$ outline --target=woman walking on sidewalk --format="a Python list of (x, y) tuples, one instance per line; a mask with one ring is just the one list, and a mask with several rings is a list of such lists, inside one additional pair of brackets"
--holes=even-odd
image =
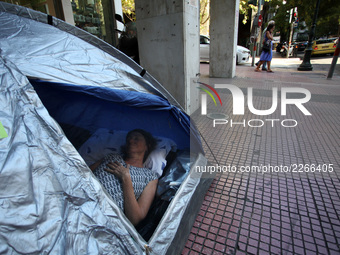
[(263, 63), (266, 62), (267, 62), (267, 72), (273, 72), (271, 69), (272, 51), (272, 47), (273, 33), (275, 26), (275, 25), (271, 23), (271, 24), (268, 25), (264, 40), (264, 42), (268, 42), (266, 41), (270, 40), (270, 47), (269, 51), (266, 51), (262, 50), (262, 52), (260, 56), (260, 60), (255, 71), (257, 72), (261, 72), (260, 68)]

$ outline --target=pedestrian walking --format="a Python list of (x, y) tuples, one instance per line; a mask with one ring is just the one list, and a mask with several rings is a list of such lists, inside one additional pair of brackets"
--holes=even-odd
[(269, 49), (267, 50), (263, 49), (260, 56), (260, 60), (255, 71), (257, 72), (261, 72), (261, 70), (260, 69), (262, 64), (266, 62), (268, 67), (267, 68), (267, 72), (272, 72), (270, 64), (271, 66), (272, 54), (272, 47), (273, 33), (275, 26), (273, 23), (270, 23), (267, 27), (265, 37), (264, 36), (263, 44), (267, 43), (268, 41), (269, 45)]
[[(262, 66), (262, 70), (265, 71), (267, 71), (267, 62), (264, 62)], [(262, 37), (263, 38), (265, 38), (266, 33), (267, 29), (267, 27), (266, 27), (263, 32)], [(271, 24), (275, 25), (275, 21), (271, 20), (268, 22), (268, 25)], [(259, 61), (254, 65), (258, 66), (258, 65), (260, 61)]]

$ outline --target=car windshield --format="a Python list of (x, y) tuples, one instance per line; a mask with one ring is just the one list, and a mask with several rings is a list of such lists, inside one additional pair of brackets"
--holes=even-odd
[(298, 33), (297, 36), (296, 42), (297, 40), (297, 42), (308, 41), (308, 34), (304, 33)]
[(332, 43), (334, 42), (334, 39), (322, 39), (324, 40), (320, 40), (316, 41), (316, 44), (319, 44)]
[(210, 42), (209, 38), (201, 36), (200, 39), (200, 44), (209, 44)]

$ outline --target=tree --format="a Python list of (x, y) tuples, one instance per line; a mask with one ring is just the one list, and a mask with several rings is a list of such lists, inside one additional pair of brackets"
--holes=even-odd
[(316, 36), (317, 38), (323, 36), (340, 36), (339, 32), (340, 26), (340, 1), (336, 0), (322, 0), (320, 4), (320, 6), (317, 23), (316, 28)]
[(287, 18), (287, 11), (289, 12), (292, 7), (289, 7), (291, 6), (286, 4), (281, 0), (273, 0), (269, 2), (270, 8), (269, 13), (272, 13), (274, 16), (273, 20), (275, 21), (275, 30), (280, 32), (280, 39), (282, 43), (282, 41), (286, 41), (288, 40), (289, 28), (289, 22)]
[(248, 21), (249, 16), (249, 12), (250, 10), (257, 11), (257, 6), (253, 4), (249, 4), (248, 1), (249, 0), (240, 0), (239, 13), (244, 17), (242, 21), (243, 24), (246, 24)]
[[(202, 34), (204, 34), (208, 33), (209, 29), (210, 15), (209, 10), (210, 4), (210, 0), (200, 0), (200, 29)], [(243, 18), (242, 23), (245, 24), (248, 22), (250, 9), (251, 10), (255, 10), (256, 12), (257, 8), (256, 5), (250, 4), (248, 4), (248, 0), (240, 0), (239, 11)]]
[[(200, 30), (204, 33), (208, 33), (209, 29), (208, 30), (210, 18), (209, 8), (210, 4), (210, 0), (200, 0)], [(125, 17), (132, 21), (135, 21), (136, 17), (135, 16), (135, 7), (134, 0), (122, 0), (123, 13)], [(242, 24), (246, 24), (249, 18), (249, 13), (250, 9), (257, 10), (256, 6), (252, 4), (248, 4), (248, 0), (240, 0), (240, 14), (244, 16), (243, 17)]]
[(208, 30), (210, 19), (210, 14), (209, 10), (210, 0), (200, 0), (200, 32), (201, 34), (205, 34), (208, 33), (209, 29)]
[[(299, 24), (301, 24), (303, 20), (306, 24), (306, 28), (310, 28), (312, 24), (317, 0), (289, 0), (285, 1), (281, 0), (272, 0), (270, 2), (271, 12), (275, 15), (274, 19), (276, 23), (276, 30), (281, 32), (281, 39), (288, 40), (287, 36), (289, 29), (289, 25), (288, 20), (286, 16), (288, 11), (289, 12), (291, 8), (297, 7), (298, 12)], [(321, 0), (316, 27), (316, 38), (330, 35), (335, 36), (339, 36), (340, 12), (340, 0)]]
[(121, 0), (122, 4), (122, 10), (125, 18), (129, 19), (130, 21), (134, 21), (136, 20), (135, 9), (135, 1), (133, 0)]

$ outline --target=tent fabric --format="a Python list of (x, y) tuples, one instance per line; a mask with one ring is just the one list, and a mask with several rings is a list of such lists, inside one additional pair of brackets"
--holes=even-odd
[[(157, 136), (165, 136), (174, 140), (181, 150), (188, 146), (190, 134), (190, 118), (176, 107), (171, 105), (167, 100), (161, 97), (150, 94), (126, 90), (112, 90), (111, 88), (88, 86), (82, 86), (67, 84), (49, 82), (38, 80), (30, 80), (35, 89), (38, 93), (40, 98), (49, 112), (58, 122), (80, 127), (93, 133), (99, 128), (117, 129), (130, 130), (134, 128), (143, 128)], [(138, 114), (138, 119), (130, 117)], [(154, 118), (150, 118), (150, 114), (154, 115)], [(103, 118), (98, 117), (103, 115)]]
[[(0, 18), (0, 22), (5, 29), (2, 29), (1, 38), (6, 38), (1, 45), (3, 55), (10, 56), (12, 60), (21, 71), (26, 75), (32, 77), (39, 77), (45, 80), (69, 83), (75, 83), (81, 85), (95, 85), (104, 87), (114, 84), (116, 89), (131, 89), (142, 92), (146, 92), (145, 86), (152, 88), (151, 84), (145, 82), (140, 75), (131, 68), (112, 56), (79, 38), (65, 32), (53, 26), (37, 22), (34, 20), (24, 18), (11, 14), (2, 12)], [(130, 79), (122, 79), (127, 76)]]
[[(199, 135), (187, 116), (172, 96), (156, 81), (147, 73), (141, 76), (143, 69), (113, 47), (88, 33), (54, 18), (49, 26), (47, 15), (22, 7), (0, 2), (0, 122), (8, 136), (0, 136), (0, 254), (20, 254), (24, 253), (39, 254), (147, 254), (150, 247), (155, 251), (151, 254), (165, 254), (175, 236), (186, 208), (200, 181), (199, 175), (194, 178), (189, 174), (180, 187), (148, 243), (141, 237), (94, 176), (75, 148), (83, 143), (86, 138), (100, 128), (107, 128), (127, 130), (135, 127), (142, 128), (151, 127), (155, 135), (163, 136), (173, 139), (180, 148), (185, 148), (202, 153)], [(199, 153), (192, 164), (206, 164), (206, 159)], [(73, 140), (73, 130), (85, 133), (80, 141)]]
[(51, 118), (28, 81), (11, 63), (0, 58), (0, 70), (1, 76), (0, 99), (1, 105), (0, 120), (8, 134), (7, 138), (0, 139), (0, 254), (40, 254), (44, 253), (59, 254), (141, 254), (143, 245), (137, 243), (138, 237), (133, 238), (133, 231), (127, 231), (132, 228), (113, 202), (109, 199), (80, 156), (64, 135), (58, 124)]
[[(180, 149), (188, 149), (190, 136), (190, 121), (189, 117), (177, 108), (173, 106), (166, 100), (158, 96), (134, 91), (118, 90), (113, 90), (110, 88), (105, 88), (54, 83), (43, 81), (31, 80), (31, 82), (51, 116), (61, 123), (79, 127), (88, 131), (92, 134), (99, 128), (103, 128), (121, 130), (130, 130), (136, 128), (142, 128), (147, 130), (156, 136), (162, 136), (170, 138), (174, 140)], [(137, 115), (138, 118), (130, 117)]]
[(167, 101), (172, 108), (171, 113), (182, 125), (186, 133), (192, 135), (197, 148), (201, 147), (199, 135), (196, 129), (191, 127), (189, 117), (184, 115), (183, 110), (177, 102), (150, 74), (139, 76), (144, 69), (115, 48), (96, 37), (78, 28), (52, 17), (52, 25), (47, 24), (48, 19), (46, 14), (11, 4), (0, 2), (0, 23), (2, 27), (0, 35), (0, 54), (13, 62), (24, 75), (34, 79), (40, 79), (58, 84), (69, 84), (81, 86), (80, 90), (86, 92), (86, 86), (96, 88), (100, 90), (107, 88), (118, 90), (133, 91), (156, 95)]
[[(128, 57), (110, 45), (96, 37), (85, 31), (51, 16), (52, 24), (48, 26), (48, 15), (23, 7), (2, 2), (0, 2), (0, 24), (7, 29), (2, 29), (0, 39), (6, 39), (2, 47), (4, 52), (3, 55), (11, 56), (12, 60), (26, 76), (35, 77), (39, 77), (45, 80), (66, 83), (74, 83), (82, 85), (113, 86), (117, 89), (126, 89), (152, 93), (167, 98), (171, 104), (181, 108), (178, 103), (165, 88), (154, 79), (150, 74)], [(144, 72), (143, 78), (139, 75)], [(84, 65), (84, 60), (87, 60), (86, 65)]]

